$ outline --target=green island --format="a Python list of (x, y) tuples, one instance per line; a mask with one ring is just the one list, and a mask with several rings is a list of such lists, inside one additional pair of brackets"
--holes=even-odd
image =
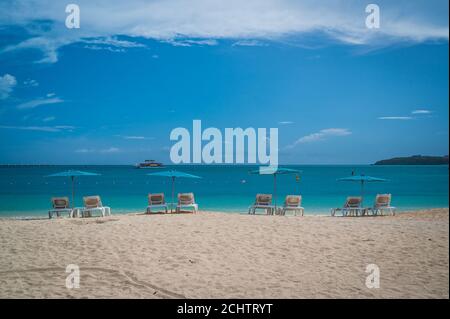
[(449, 159), (448, 155), (444, 156), (429, 156), (415, 155), (408, 157), (399, 157), (388, 159), (378, 161), (373, 165), (449, 165)]

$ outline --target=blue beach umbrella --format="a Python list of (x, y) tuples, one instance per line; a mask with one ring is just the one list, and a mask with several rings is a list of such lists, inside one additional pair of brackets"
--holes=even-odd
[(299, 174), (302, 172), (299, 170), (286, 168), (278, 167), (280, 168), (269, 167), (261, 167), (257, 170), (254, 170), (250, 171), (250, 174), (265, 175), (273, 175), (274, 177), (274, 195), (275, 209), (277, 205), (277, 189), (276, 185), (277, 179), (277, 175)]
[(101, 174), (74, 170), (67, 170), (69, 171), (65, 171), (49, 175), (45, 176), (46, 177), (68, 177), (71, 179), (72, 183), (72, 209), (74, 206), (74, 181), (75, 177), (82, 176), (97, 176)]
[(163, 171), (152, 173), (146, 175), (155, 176), (167, 177), (171, 178), (172, 182), (172, 198), (171, 213), (172, 211), (172, 207), (174, 202), (175, 186), (175, 179), (178, 178), (186, 178), (201, 179), (202, 177), (187, 173), (179, 171), (174, 170), (171, 170), (167, 171)]
[(338, 179), (338, 181), (358, 182), (361, 184), (361, 193), (362, 203), (363, 205), (364, 193), (364, 185), (367, 181), (368, 183), (373, 182), (387, 182), (388, 180), (386, 179), (369, 176), (363, 175), (353, 175), (351, 176)]

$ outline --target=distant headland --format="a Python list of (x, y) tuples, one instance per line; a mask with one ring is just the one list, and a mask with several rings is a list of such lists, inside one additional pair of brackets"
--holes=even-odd
[(373, 165), (449, 165), (449, 159), (448, 155), (444, 156), (429, 156), (415, 155), (408, 157), (399, 157), (388, 159), (378, 161)]

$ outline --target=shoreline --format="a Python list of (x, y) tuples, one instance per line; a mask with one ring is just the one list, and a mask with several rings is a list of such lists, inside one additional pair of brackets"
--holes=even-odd
[[(324, 216), (287, 217), (203, 212), (196, 214), (115, 215), (99, 218), (30, 220), (26, 222), (8, 219), (0, 219), (0, 238), (3, 248), (0, 252), (0, 298), (276, 298), (449, 298), (449, 210), (445, 208), (402, 213), (395, 216), (354, 218), (331, 218)], [(380, 269), (381, 287), (377, 289), (366, 288), (366, 266), (375, 263)], [(65, 285), (67, 265), (78, 265), (80, 270), (80, 289), (67, 289)]]
[[(0, 221), (3, 220), (49, 220), (48, 216), (45, 214), (33, 216), (28, 215), (24, 215), (12, 216), (8, 216), (0, 217)], [(116, 212), (112, 211), (112, 216), (128, 216), (151, 215), (180, 215), (176, 213), (158, 213), (146, 214), (144, 210), (142, 211), (122, 211)], [(449, 207), (436, 207), (434, 208), (422, 208), (399, 210), (396, 211), (396, 215), (410, 214), (412, 213), (426, 211), (445, 210), (449, 210)], [(198, 213), (213, 213), (230, 215), (248, 215), (247, 211), (229, 210), (204, 210), (200, 209)], [(309, 215), (307, 210), (304, 217), (331, 217), (330, 212), (310, 213)], [(358, 216), (363, 218), (372, 217), (390, 217), (388, 216)], [(103, 218), (101, 217), (90, 217), (88, 218), (73, 218), (76, 219)], [(53, 219), (68, 219), (68, 216), (57, 218)], [(258, 216), (265, 216), (265, 214), (255, 214)], [(185, 213), (181, 213), (181, 215), (187, 215)], [(335, 217), (343, 217), (338, 215)], [(276, 217), (283, 217), (281, 216), (273, 216)]]

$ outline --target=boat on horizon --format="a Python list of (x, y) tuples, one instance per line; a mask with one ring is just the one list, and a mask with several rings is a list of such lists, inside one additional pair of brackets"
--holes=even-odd
[(161, 163), (154, 160), (146, 160), (143, 162), (139, 163), (134, 166), (137, 168), (161, 168), (165, 166)]

